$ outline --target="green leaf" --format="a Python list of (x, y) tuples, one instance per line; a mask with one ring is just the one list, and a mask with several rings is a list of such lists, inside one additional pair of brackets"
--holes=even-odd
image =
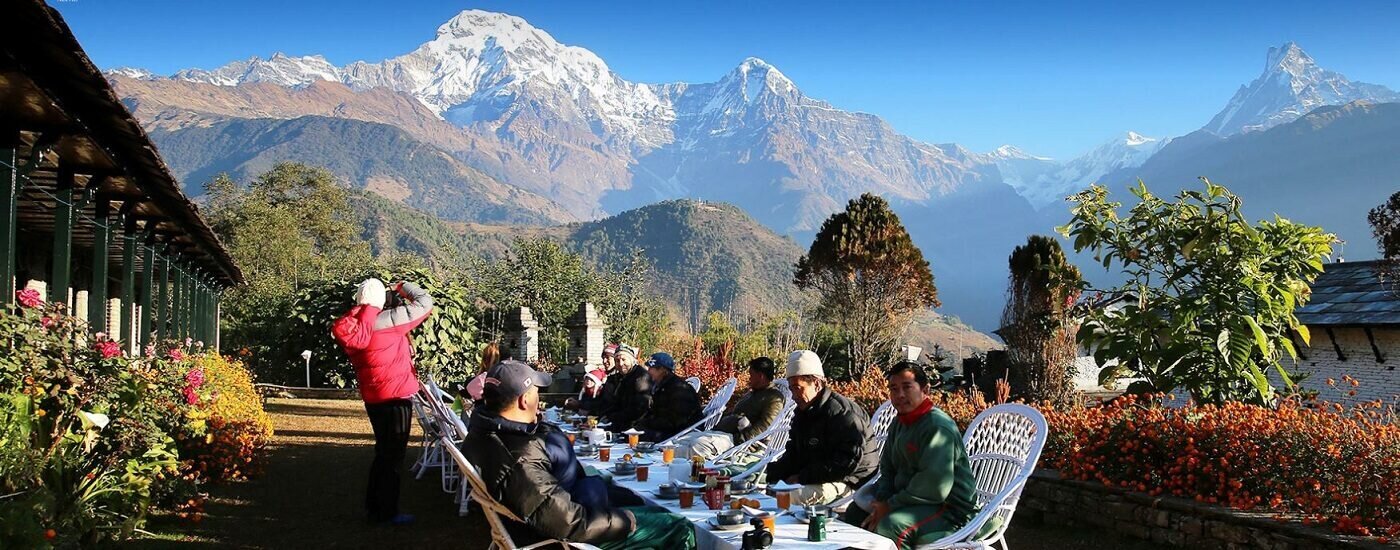
[(1311, 341), (1310, 331), (1306, 325), (1302, 324), (1298, 324), (1293, 328), (1298, 334), (1303, 343), (1308, 346), (1311, 347), (1310, 339)]
[(1270, 352), (1270, 348), (1268, 338), (1263, 330), (1253, 317), (1245, 316), (1244, 318), (1250, 327), (1255, 339), (1255, 342), (1261, 354), (1268, 355)]

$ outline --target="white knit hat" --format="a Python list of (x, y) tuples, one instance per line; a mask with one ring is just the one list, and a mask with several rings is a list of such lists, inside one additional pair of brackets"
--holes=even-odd
[(799, 350), (791, 353), (788, 358), (786, 368), (786, 377), (790, 378), (807, 375), (819, 377), (824, 379), (825, 377), (821, 360), (819, 356), (810, 350)]
[(368, 278), (359, 285), (355, 297), (357, 304), (363, 304), (383, 308), (386, 298), (386, 289), (384, 283), (376, 278)]

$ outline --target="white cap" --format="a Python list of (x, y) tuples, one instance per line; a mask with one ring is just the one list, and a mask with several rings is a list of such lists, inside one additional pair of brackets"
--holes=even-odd
[(356, 298), (356, 303), (374, 306), (382, 309), (385, 303), (386, 295), (386, 289), (384, 283), (376, 278), (369, 278), (362, 282), (357, 289)]
[(807, 375), (819, 377), (824, 379), (825, 377), (821, 360), (818, 355), (809, 350), (799, 350), (791, 353), (788, 358), (786, 368), (786, 377), (790, 378)]

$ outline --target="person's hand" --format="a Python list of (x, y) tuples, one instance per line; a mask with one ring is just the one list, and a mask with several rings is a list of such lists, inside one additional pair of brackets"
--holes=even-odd
[(888, 503), (884, 501), (876, 501), (872, 503), (872, 509), (869, 515), (860, 526), (868, 531), (874, 532), (883, 519), (892, 511)]

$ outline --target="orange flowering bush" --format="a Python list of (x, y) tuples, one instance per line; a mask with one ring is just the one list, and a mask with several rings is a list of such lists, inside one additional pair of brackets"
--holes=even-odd
[(1160, 396), (1145, 397), (1125, 396), (1093, 408), (1045, 412), (1052, 429), (1041, 464), (1058, 469), (1067, 478), (1089, 480), (1153, 495), (1170, 495), (1247, 510), (1259, 508), (1301, 514), (1306, 523), (1323, 523), (1345, 534), (1394, 537), (1400, 534), (1400, 427), (1390, 421), (1388, 412), (1379, 402), (1346, 410), (1338, 404), (1285, 402), (1274, 408), (1235, 403), (1168, 408), (1154, 403)]
[(887, 384), (882, 370), (873, 365), (868, 367), (859, 375), (848, 380), (829, 380), (829, 387), (832, 391), (846, 397), (864, 408), (870, 414), (888, 399)]
[[(723, 355), (712, 355), (705, 349), (703, 341), (697, 338), (692, 341), (692, 349), (682, 357), (677, 366), (676, 374), (682, 378), (697, 377), (701, 379), (701, 388), (699, 392), (702, 402), (707, 402), (713, 393), (717, 390), (731, 377), (739, 377), (740, 373), (735, 365), (726, 360)], [(740, 388), (736, 388), (742, 390), (742, 380), (740, 380)]]

